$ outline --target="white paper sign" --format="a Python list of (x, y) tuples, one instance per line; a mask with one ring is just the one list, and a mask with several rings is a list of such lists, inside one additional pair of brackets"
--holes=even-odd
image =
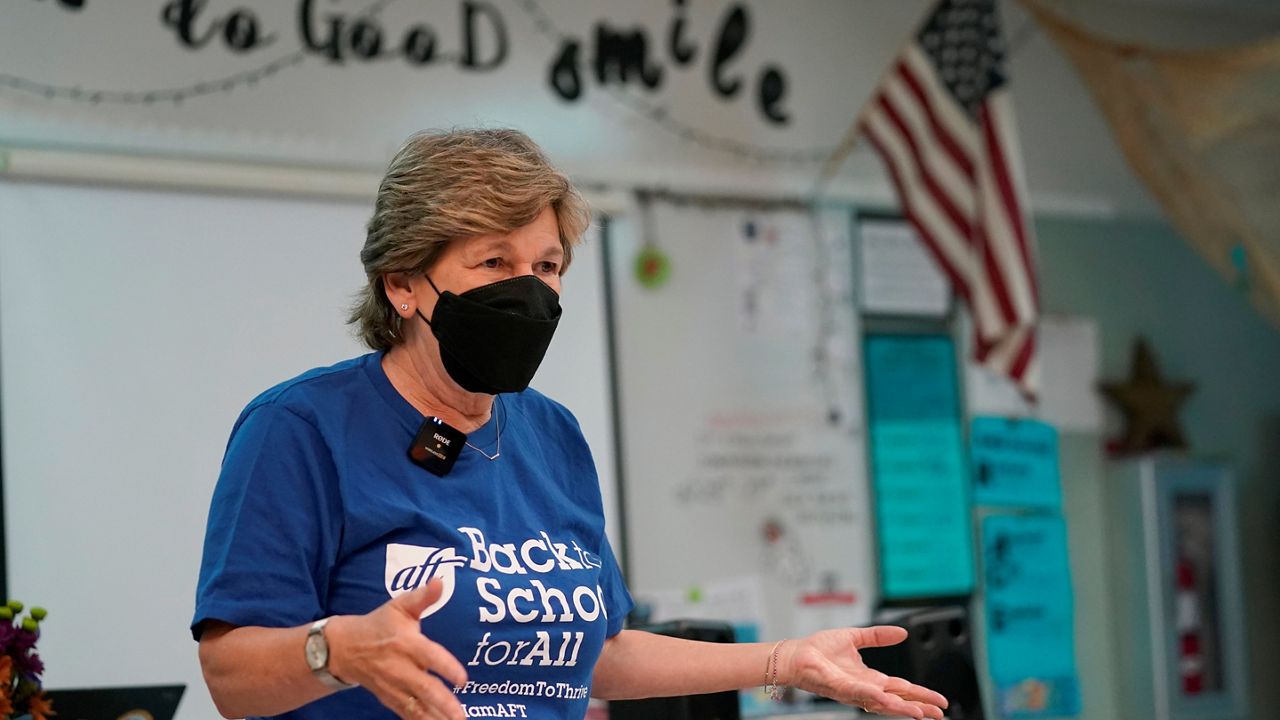
[(971, 362), (966, 363), (966, 394), (969, 414), (1011, 417), (1033, 417), (1055, 426), (1061, 431), (1098, 433), (1102, 428), (1102, 406), (1096, 386), (1098, 375), (1098, 330), (1096, 321), (1091, 318), (1063, 316), (1047, 316), (1040, 319), (1038, 342), (1041, 366), (1041, 385), (1038, 405), (1033, 406), (1024, 399), (1010, 379), (991, 372)]
[(865, 313), (932, 317), (943, 317), (949, 312), (951, 288), (949, 282), (908, 223), (896, 220), (864, 220), (859, 224), (860, 258), (860, 281), (862, 308)]

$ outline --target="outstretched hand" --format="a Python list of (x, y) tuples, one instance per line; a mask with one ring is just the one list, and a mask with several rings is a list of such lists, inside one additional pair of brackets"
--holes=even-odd
[(845, 628), (822, 631), (801, 639), (787, 641), (779, 648), (778, 665), (778, 682), (878, 714), (921, 719), (927, 717), (942, 720), (947, 700), (938, 693), (900, 678), (887, 675), (869, 667), (864, 663), (858, 648), (896, 645), (907, 638), (907, 630), (894, 626), (874, 626), (866, 628)]
[(466, 685), (467, 675), (464, 668), (443, 646), (425, 637), (420, 630), (419, 615), (440, 597), (443, 587), (441, 581), (437, 579), (412, 591), (395, 597), (366, 615), (338, 616), (330, 623), (332, 637), (330, 667), (334, 674), (344, 680), (357, 683), (374, 694), (380, 702), (402, 718), (429, 718), (433, 720), (464, 720), (466, 714), (451, 690), (431, 672), (457, 686)]

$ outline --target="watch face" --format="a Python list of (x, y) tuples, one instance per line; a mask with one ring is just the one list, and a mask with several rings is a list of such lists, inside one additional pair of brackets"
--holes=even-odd
[(327, 644), (323, 636), (317, 633), (308, 635), (305, 644), (305, 652), (307, 663), (312, 670), (326, 668), (328, 651)]

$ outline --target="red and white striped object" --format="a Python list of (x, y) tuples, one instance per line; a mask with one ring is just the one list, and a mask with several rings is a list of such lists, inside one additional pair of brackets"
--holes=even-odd
[(904, 213), (968, 306), (975, 322), (974, 354), (980, 364), (1015, 381), (1024, 394), (1034, 398), (1039, 381), (1035, 330), (1039, 312), (1029, 224), (1025, 221), (1019, 149), (1003, 66), (1004, 54), (993, 0), (941, 0), (889, 69), (858, 124), (873, 144), (892, 178)]
[(1204, 658), (1201, 643), (1202, 621), (1199, 597), (1196, 591), (1196, 580), (1194, 567), (1187, 559), (1179, 559), (1176, 565), (1175, 620), (1179, 640), (1178, 653), (1178, 672), (1182, 682), (1183, 694), (1196, 695), (1204, 692)]

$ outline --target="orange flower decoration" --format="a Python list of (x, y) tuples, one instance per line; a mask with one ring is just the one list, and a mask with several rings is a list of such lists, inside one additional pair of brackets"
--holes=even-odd
[(8, 699), (7, 692), (8, 689), (6, 685), (3, 694), (0, 694), (0, 716), (8, 717), (13, 712), (13, 708), (9, 698)]
[(29, 704), (28, 708), (33, 720), (48, 720), (51, 716), (56, 714), (53, 710), (53, 702), (46, 696), (44, 692), (40, 692), (29, 699)]
[(12, 680), (12, 659), (9, 655), (0, 656), (0, 685), (4, 690), (7, 698), (7, 691), (11, 684)]

